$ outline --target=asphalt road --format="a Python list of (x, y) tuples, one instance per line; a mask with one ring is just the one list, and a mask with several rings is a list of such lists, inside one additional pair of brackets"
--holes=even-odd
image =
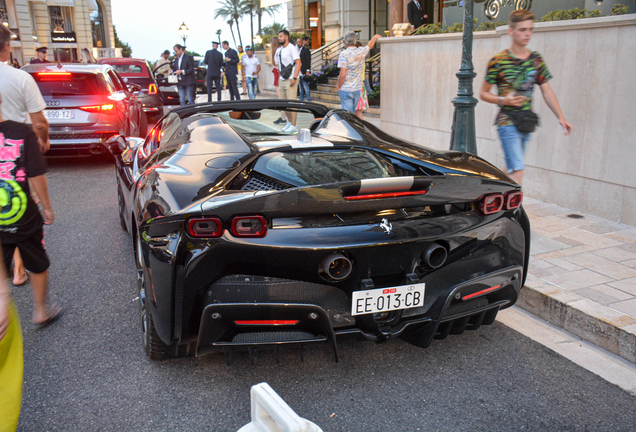
[(235, 431), (250, 421), (250, 386), (267, 381), (298, 414), (315, 422), (326, 431), (561, 431), (634, 431), (636, 423), (636, 398), (500, 323), (435, 342), (426, 351), (399, 340), (380, 345), (367, 342), (341, 344), (339, 363), (335, 363), (328, 347), (309, 347), (303, 364), (297, 349), (283, 349), (279, 365), (271, 351), (263, 353), (254, 367), (246, 356), (238, 355), (232, 367), (219, 355), (162, 362), (149, 361), (144, 355), (136, 303), (134, 267), (130, 237), (119, 226), (113, 165), (88, 159), (49, 160), (49, 186), (56, 215), (55, 224), (46, 228), (46, 241), (52, 264), (50, 271), (50, 298), (64, 307), (65, 315), (53, 327), (35, 331), (31, 325), (31, 292), (27, 286), (12, 289), (21, 315), (24, 332), (25, 376), (20, 431), (158, 431)]

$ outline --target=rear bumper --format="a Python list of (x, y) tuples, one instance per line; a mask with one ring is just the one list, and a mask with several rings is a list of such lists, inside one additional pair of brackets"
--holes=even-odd
[(107, 150), (106, 142), (111, 137), (122, 133), (115, 128), (111, 128), (107, 127), (97, 127), (88, 129), (56, 128), (52, 127), (49, 132), (50, 148), (47, 154), (61, 152), (94, 153), (99, 154)]

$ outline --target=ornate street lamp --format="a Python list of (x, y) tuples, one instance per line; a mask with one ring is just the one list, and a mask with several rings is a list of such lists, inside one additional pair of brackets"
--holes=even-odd
[(183, 45), (185, 49), (186, 43), (186, 38), (187, 40), (189, 30), (185, 23), (183, 22), (178, 31), (179, 31), (183, 40)]
[(219, 29), (216, 32), (216, 34), (218, 37), (219, 46), (221, 43), (221, 35), (222, 31), (223, 30)]
[(474, 71), (472, 60), (473, 24), (474, 0), (464, 0), (464, 8), (465, 12), (464, 17), (462, 51), (462, 61), (459, 72), (456, 75), (459, 80), (458, 93), (456, 98), (452, 101), (455, 106), (451, 136), (450, 149), (468, 152), (477, 155), (476, 141), (475, 120), (475, 107), (478, 101), (473, 96), (473, 81), (476, 75)]

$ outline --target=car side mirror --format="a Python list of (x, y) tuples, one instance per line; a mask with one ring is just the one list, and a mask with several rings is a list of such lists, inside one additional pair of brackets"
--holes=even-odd
[(161, 79), (165, 77), (165, 75), (161, 73), (157, 74), (156, 75), (156, 79)]
[(126, 148), (127, 148), (127, 144), (125, 138), (120, 135), (111, 137), (107, 142), (108, 146), (110, 152), (115, 156), (121, 155)]

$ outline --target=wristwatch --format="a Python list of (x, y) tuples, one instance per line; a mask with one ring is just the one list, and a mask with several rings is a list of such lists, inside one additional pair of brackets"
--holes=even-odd
[(503, 107), (503, 99), (505, 99), (501, 96), (499, 96), (498, 99), (498, 105), (501, 107)]

